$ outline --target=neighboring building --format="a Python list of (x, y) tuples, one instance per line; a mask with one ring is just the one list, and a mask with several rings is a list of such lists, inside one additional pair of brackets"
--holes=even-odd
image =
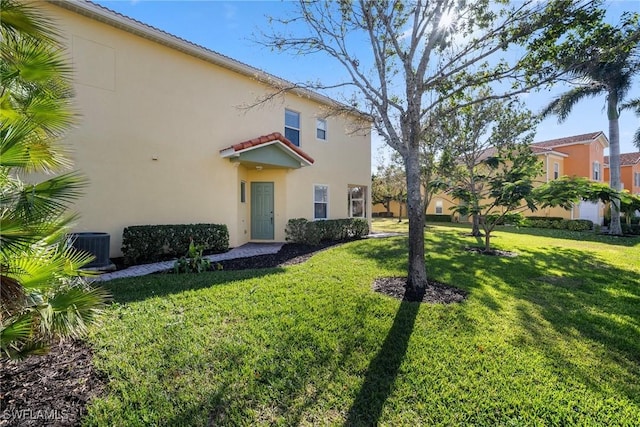
[[(620, 155), (620, 174), (622, 189), (626, 189), (632, 194), (640, 194), (640, 152), (635, 152), (633, 153), (625, 153)], [(604, 179), (608, 182), (610, 178), (609, 171), (609, 156), (605, 156), (604, 161)]]
[[(584, 177), (600, 182), (606, 182), (604, 165), (605, 161), (604, 151), (609, 145), (608, 139), (602, 131), (551, 140), (532, 143), (531, 148), (543, 164), (543, 174), (536, 180), (541, 184), (565, 175)], [(568, 219), (589, 219), (597, 223), (602, 223), (604, 208), (602, 203), (581, 202), (571, 210), (565, 210), (561, 208), (550, 208), (540, 209), (534, 212), (526, 210), (522, 213), (526, 216), (537, 216), (560, 217)], [(434, 195), (427, 210), (427, 214), (451, 214), (451, 207), (455, 206), (455, 201), (444, 193)], [(373, 207), (374, 212), (387, 211), (378, 204)], [(392, 214), (397, 215), (397, 204), (392, 204)]]
[(352, 217), (370, 218), (371, 152), (370, 120), (363, 114), (327, 116), (336, 102), (317, 93), (301, 90), (281, 96), (258, 108), (244, 109), (239, 106), (254, 104), (258, 98), (274, 93), (284, 80), (89, 2), (76, 1), (40, 3), (56, 23), (73, 63), (75, 98), (80, 117), (78, 125), (65, 138), (74, 151), (76, 167), (88, 177), (90, 183), (85, 195), (75, 206), (81, 217), (75, 231), (109, 232), (111, 236), (110, 256), (120, 256), (123, 229), (130, 225), (185, 223), (219, 223), (228, 225), (231, 247), (250, 241), (285, 241), (285, 225), (290, 218), (326, 219)]
[[(603, 131), (584, 134), (534, 143), (532, 145), (533, 150), (543, 162), (544, 172), (542, 177), (543, 183), (565, 175), (569, 176), (584, 177), (596, 182), (606, 182), (604, 175), (604, 150), (609, 147), (609, 142)], [(581, 202), (568, 211), (560, 208), (549, 208), (539, 210), (533, 213), (529, 211), (524, 212), (525, 215), (562, 217), (569, 219), (588, 219), (597, 224), (602, 224), (604, 213), (604, 204), (600, 202)]]

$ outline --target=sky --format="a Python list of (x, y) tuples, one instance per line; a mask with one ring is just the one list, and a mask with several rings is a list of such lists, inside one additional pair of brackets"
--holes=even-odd
[[(293, 82), (319, 81), (323, 83), (334, 83), (342, 78), (347, 79), (341, 66), (320, 55), (295, 57), (290, 54), (270, 50), (259, 43), (262, 32), (270, 32), (268, 16), (285, 17), (291, 14), (293, 3), (286, 1), (170, 1), (148, 0), (94, 0), (94, 2), (127, 16), (232, 58)], [(605, 100), (603, 96), (583, 101), (575, 106), (568, 119), (561, 123), (553, 117), (544, 120), (538, 125), (535, 141), (541, 141), (585, 133), (601, 131), (608, 135), (608, 122), (604, 108)], [(619, 119), (620, 131), (621, 153), (639, 151), (631, 142), (634, 133), (640, 126), (640, 119), (630, 111), (624, 111)], [(612, 0), (606, 2), (608, 21), (615, 24), (623, 11), (640, 12), (640, 0)], [(525, 95), (523, 99), (531, 111), (538, 112), (565, 89), (559, 88)], [(375, 168), (379, 158), (378, 152), (384, 144), (373, 131), (372, 167)], [(640, 98), (640, 78), (636, 78), (630, 96)]]

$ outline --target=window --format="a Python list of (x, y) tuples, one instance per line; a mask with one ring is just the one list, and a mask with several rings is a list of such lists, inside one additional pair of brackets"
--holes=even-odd
[(362, 218), (366, 217), (366, 187), (362, 186), (349, 186), (348, 191), (348, 201), (349, 217)]
[(328, 185), (314, 185), (314, 219), (328, 219)]
[(436, 199), (435, 212), (437, 214), (442, 214), (443, 212), (443, 201), (439, 199), (437, 201)]
[(634, 186), (636, 186), (640, 187), (640, 173), (634, 173)]
[(285, 137), (295, 145), (298, 146), (300, 145), (300, 114), (296, 112), (286, 109), (285, 112)]
[(558, 179), (559, 177), (559, 163), (555, 162), (554, 163), (554, 168), (553, 175), (553, 179)]
[(316, 138), (320, 140), (326, 140), (326, 136), (327, 126), (326, 120), (322, 119), (317, 119), (316, 130)]
[(246, 203), (246, 183), (245, 181), (241, 181), (240, 186), (240, 202), (242, 203)]
[(593, 162), (593, 180), (596, 181), (600, 181), (601, 178), (599, 177), (601, 176), (600, 171), (600, 164), (598, 161), (594, 161), (596, 162)]

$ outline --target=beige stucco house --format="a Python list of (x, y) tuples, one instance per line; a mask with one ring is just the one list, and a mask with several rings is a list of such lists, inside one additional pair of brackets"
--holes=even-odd
[(56, 2), (40, 4), (56, 22), (73, 65), (77, 109), (80, 115), (79, 123), (66, 137), (74, 152), (76, 167), (88, 177), (90, 185), (75, 209), (82, 215), (74, 231), (108, 232), (111, 236), (110, 256), (120, 256), (123, 228), (133, 225), (160, 224), (215, 223), (228, 225), (231, 247), (250, 241), (285, 241), (285, 225), (289, 219), (301, 217), (312, 219), (359, 217), (370, 218), (371, 142), (368, 119), (360, 114), (333, 116), (327, 114), (336, 102), (319, 94), (302, 89), (276, 98), (258, 108), (242, 109), (286, 82), (264, 72), (89, 2)]

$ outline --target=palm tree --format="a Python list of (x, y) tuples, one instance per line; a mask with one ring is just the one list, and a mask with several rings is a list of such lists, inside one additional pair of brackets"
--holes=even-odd
[[(566, 119), (575, 105), (585, 98), (605, 95), (607, 115), (609, 122), (609, 150), (610, 186), (615, 190), (620, 191), (620, 160), (619, 119), (624, 100), (631, 90), (633, 78), (640, 70), (640, 27), (638, 14), (624, 14), (619, 28), (603, 23), (589, 35), (585, 37), (576, 54), (560, 59), (560, 63), (571, 75), (576, 86), (552, 101), (542, 112), (542, 116), (557, 115), (560, 123)], [(610, 234), (622, 234), (620, 219), (620, 201), (613, 199), (611, 214)]]
[(19, 358), (34, 353), (44, 353), (54, 337), (79, 337), (104, 303), (106, 295), (103, 290), (90, 288), (79, 274), (79, 269), (91, 260), (91, 256), (75, 251), (66, 238), (69, 225), (76, 217), (67, 213), (68, 205), (80, 196), (85, 181), (77, 172), (64, 173), (35, 184), (24, 183), (23, 177), (33, 172), (48, 174), (58, 173), (71, 166), (66, 149), (57, 141), (73, 122), (74, 116), (71, 106), (72, 93), (68, 78), (70, 70), (63, 61), (60, 48), (55, 42), (56, 32), (35, 7), (9, 0), (0, 0), (2, 15), (0, 27), (1, 44), (0, 81), (0, 352), (9, 357)]

